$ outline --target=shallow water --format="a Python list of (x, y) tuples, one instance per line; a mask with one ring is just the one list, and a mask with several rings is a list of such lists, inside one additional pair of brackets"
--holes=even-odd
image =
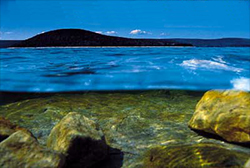
[(162, 160), (165, 167), (224, 167), (242, 167), (250, 156), (250, 148), (244, 145), (229, 143), (218, 137), (199, 133), (192, 130), (188, 127), (188, 122), (194, 113), (196, 105), (206, 90), (213, 89), (238, 89), (250, 91), (250, 56), (249, 58), (250, 48), (200, 48), (188, 47), (182, 48), (158, 47), (154, 48), (150, 47), (140, 48), (42, 48), (0, 49), (0, 116), (4, 117), (14, 123), (31, 131), (41, 145), (45, 146), (48, 137), (53, 127), (66, 115), (71, 112), (77, 112), (96, 122), (103, 133), (107, 144), (111, 149), (107, 160), (101, 161), (99, 167), (118, 168), (123, 167), (130, 168), (149, 167), (154, 167), (151, 155), (155, 153), (155, 158), (164, 156)]
[[(227, 143), (221, 139), (204, 136), (195, 132), (188, 127), (188, 122), (192, 117), (196, 105), (203, 93), (201, 92), (169, 90), (157, 91), (116, 92), (101, 92), (75, 93), (33, 94), (28, 94), (32, 97), (25, 100), (0, 106), (0, 115), (6, 118), (12, 122), (30, 130), (37, 139), (41, 145), (45, 145), (51, 130), (62, 118), (70, 112), (77, 112), (96, 122), (103, 133), (107, 144), (112, 148), (119, 151), (111, 151), (112, 159), (105, 164), (101, 163), (101, 168), (118, 168), (122, 167), (127, 168), (141, 168), (145, 158), (145, 152), (156, 147), (167, 147), (167, 150), (163, 149), (157, 150), (156, 154), (166, 158), (160, 161), (166, 160), (165, 167), (189, 167), (200, 168), (209, 167), (213, 168), (218, 167), (241, 167), (250, 156), (250, 148), (236, 144)], [(20, 97), (25, 97), (23, 93)], [(158, 167), (156, 166), (147, 166), (150, 167)]]
[(220, 48), (170, 47), (148, 47), (114, 48), (33, 48), (11, 49), (0, 49), (0, 81), (0, 91), (45, 92), (74, 91), (101, 90), (134, 90), (165, 89), (199, 90), (220, 89), (235, 89), (250, 90), (250, 54), (250, 48)]

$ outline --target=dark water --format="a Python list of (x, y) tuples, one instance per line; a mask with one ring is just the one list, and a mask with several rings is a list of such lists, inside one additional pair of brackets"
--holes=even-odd
[(133, 47), (129, 48), (34, 48), (26, 49), (0, 49), (0, 82), (0, 91), (23, 92), (50, 92), (69, 91), (128, 90), (168, 89), (194, 90), (196, 91), (214, 89), (235, 89), (250, 90), (250, 48), (200, 48), (186, 47), (174, 48), (166, 47), (146, 48)]

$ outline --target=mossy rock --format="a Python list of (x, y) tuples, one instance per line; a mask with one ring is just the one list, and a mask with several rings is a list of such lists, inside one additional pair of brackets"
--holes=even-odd
[(66, 164), (65, 162), (66, 167), (81, 167), (83, 164), (86, 168), (92, 166), (105, 158), (108, 152), (108, 147), (105, 142), (102, 132), (98, 130), (97, 126), (94, 121), (89, 119), (84, 116), (74, 112), (71, 112), (65, 116), (52, 130), (48, 138), (47, 142), (47, 146), (52, 149), (56, 151), (60, 152), (66, 155)]
[(226, 147), (221, 145), (209, 143), (198, 143), (200, 144), (188, 145), (161, 146), (153, 148), (146, 152), (144, 156), (142, 167), (145, 168), (203, 168), (220, 168), (225, 167), (236, 168), (240, 168), (244, 166), (250, 156), (250, 154), (248, 153), (241, 152), (227, 149)]
[(3, 117), (0, 116), (0, 142), (8, 137), (15, 132), (19, 131), (20, 130), (21, 130), (32, 136), (32, 133), (26, 129), (12, 123), (8, 120)]
[[(45, 145), (49, 135), (54, 126), (58, 124), (67, 114), (73, 111), (83, 115), (97, 124), (104, 134), (107, 145), (124, 153), (123, 160), (123, 167), (130, 168), (135, 167), (137, 158), (144, 154), (145, 151), (156, 145), (171, 145), (177, 143), (185, 144), (193, 142), (212, 142), (217, 144), (221, 144), (225, 142), (213, 139), (209, 139), (199, 135), (188, 128), (188, 122), (191, 118), (194, 112), (195, 106), (202, 96), (193, 96), (184, 91), (156, 91), (109, 93), (104, 92), (98, 93), (88, 92), (90, 93), (68, 94), (57, 94), (49, 96), (45, 98), (39, 98), (31, 99), (9, 104), (0, 107), (0, 114), (12, 122), (30, 130), (41, 144)], [(227, 148), (231, 150), (245, 150), (250, 153), (249, 149), (226, 143)]]
[[(138, 147), (142, 145), (146, 147), (147, 141), (140, 140), (141, 134), (146, 135), (142, 138), (150, 140), (152, 144), (158, 143), (171, 139), (167, 137), (175, 138), (181, 140), (190, 133), (196, 135), (186, 128), (187, 123), (191, 117), (195, 106), (200, 97), (193, 97), (181, 91), (171, 91), (169, 94), (164, 91), (147, 91), (149, 92), (123, 93), (94, 93), (72, 94), (57, 94), (50, 97), (31, 99), (5, 105), (0, 107), (0, 114), (12, 122), (30, 130), (42, 145), (46, 144), (47, 137), (54, 126), (65, 116), (72, 111), (80, 113), (99, 124), (106, 136), (107, 143), (116, 148), (128, 148), (125, 150), (134, 150), (136, 146)], [(130, 141), (133, 146), (127, 145), (126, 141)], [(183, 133), (179, 131), (183, 129)]]
[(0, 143), (0, 167), (3, 168), (61, 168), (64, 164), (64, 156), (61, 154), (48, 149), (43, 147), (39, 145), (35, 138), (25, 132), (21, 131), (17, 131), (11, 135), (6, 139)]
[(214, 91), (209, 91), (205, 93), (205, 94), (196, 106), (195, 112), (193, 116), (189, 122), (189, 126), (193, 129), (200, 130), (211, 133), (216, 134), (228, 141), (234, 142), (249, 143), (250, 141), (250, 93), (242, 91), (235, 91), (231, 90), (227, 91), (220, 91), (212, 90)]

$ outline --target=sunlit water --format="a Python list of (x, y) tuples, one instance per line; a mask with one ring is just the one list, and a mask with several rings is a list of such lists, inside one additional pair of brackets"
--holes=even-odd
[(7, 49), (0, 49), (0, 91), (47, 92), (70, 91), (105, 90), (134, 90), (165, 89), (201, 90), (218, 89), (233, 89), (250, 90), (250, 48), (206, 48), (184, 47), (146, 47), (114, 48), (39, 48)]

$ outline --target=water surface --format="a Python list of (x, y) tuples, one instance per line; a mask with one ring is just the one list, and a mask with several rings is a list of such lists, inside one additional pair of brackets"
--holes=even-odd
[(249, 82), (250, 74), (250, 48), (236, 48), (230, 47), (224, 48), (216, 47), (218, 48), (172, 47), (131, 47), (121, 48), (112, 47), (108, 48), (32, 48), (0, 49), (0, 78), (1, 82), (0, 87), (0, 91), (45, 92), (103, 90), (134, 90), (167, 89), (198, 90), (221, 89), (237, 89), (250, 90)]

